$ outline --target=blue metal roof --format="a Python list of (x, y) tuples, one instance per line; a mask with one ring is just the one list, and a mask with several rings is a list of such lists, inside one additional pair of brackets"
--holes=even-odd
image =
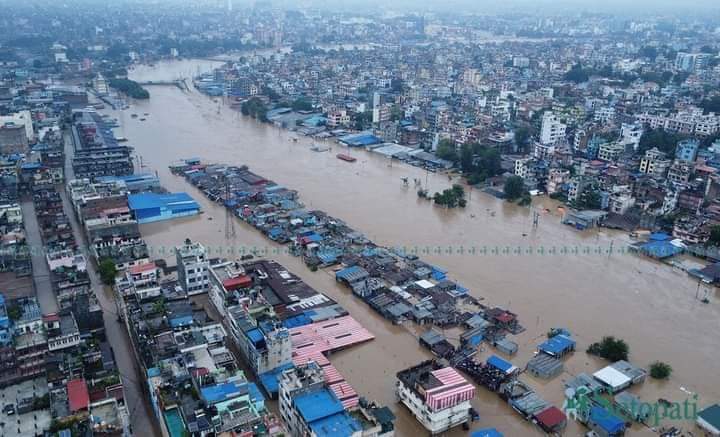
[(288, 329), (296, 327), (304, 326), (313, 322), (310, 316), (315, 313), (312, 311), (308, 311), (303, 313), (302, 313), (284, 320), (283, 325)]
[(181, 205), (184, 207), (195, 207), (199, 209), (199, 206), (191, 196), (183, 192), (178, 193), (163, 194), (149, 193), (132, 194), (128, 196), (128, 204), (131, 210), (135, 210), (157, 208), (165, 207), (170, 208), (176, 207)]
[(472, 432), (471, 437), (503, 437), (503, 434), (498, 431), (494, 428), (485, 428), (487, 429), (483, 429)]
[(247, 332), (246, 333), (246, 334), (250, 340), (254, 343), (258, 343), (264, 341), (264, 337), (262, 333), (259, 329), (253, 329)]
[(294, 367), (292, 363), (288, 363), (274, 369), (264, 373), (258, 375), (260, 382), (265, 391), (272, 396), (278, 393), (279, 389), (279, 384), (278, 380), (283, 371), (290, 369)]
[(597, 425), (604, 430), (610, 435), (614, 435), (620, 433), (625, 429), (625, 425), (624, 421), (611, 414), (608, 410), (598, 406), (592, 406), (590, 412), (590, 419)]
[(495, 355), (491, 355), (487, 360), (486, 363), (504, 372), (510, 371), (514, 366), (509, 362)]
[(224, 401), (239, 396), (248, 392), (247, 384), (238, 384), (234, 382), (225, 382), (227, 383), (218, 384), (201, 388), (201, 392), (203, 397), (208, 403), (212, 404)]
[(293, 401), (298, 411), (307, 424), (320, 419), (328, 417), (344, 411), (343, 405), (329, 389), (323, 388), (323, 389), (300, 395), (295, 397)]
[(309, 425), (315, 436), (322, 437), (326, 436), (331, 437), (336, 437), (350, 436), (362, 430), (362, 426), (346, 412), (344, 411), (321, 419), (313, 421)]
[(574, 348), (576, 343), (575, 341), (564, 335), (560, 334), (550, 338), (538, 346), (538, 349), (551, 355), (560, 355)]

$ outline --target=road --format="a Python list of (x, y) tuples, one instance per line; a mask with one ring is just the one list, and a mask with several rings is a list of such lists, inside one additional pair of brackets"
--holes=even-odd
[(42, 314), (48, 314), (57, 312), (59, 307), (50, 281), (49, 270), (45, 256), (44, 246), (41, 237), (37, 217), (32, 199), (26, 199), (21, 201), (21, 206), (27, 242), (30, 248), (33, 274), (32, 276), (37, 298)]
[[(112, 288), (103, 285), (97, 272), (95, 264), (91, 260), (88, 264), (88, 272), (92, 287), (95, 292), (103, 312), (103, 317), (107, 339), (113, 349), (115, 360), (123, 380), (126, 401), (134, 436), (161, 436), (160, 430), (148, 398), (145, 392), (145, 376), (140, 374), (140, 370), (130, 340), (123, 323), (119, 323), (117, 317), (117, 308)], [(88, 247), (83, 229), (77, 219), (71, 202), (65, 190), (61, 188), (60, 192), (63, 202), (63, 207), (69, 218), (77, 242), (80, 247)], [(65, 138), (65, 152), (66, 156), (65, 173), (66, 181), (74, 178), (71, 162), (74, 150), (71, 136), (66, 133)]]

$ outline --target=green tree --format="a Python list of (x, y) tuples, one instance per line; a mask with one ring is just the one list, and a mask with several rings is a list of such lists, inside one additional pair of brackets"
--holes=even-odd
[(293, 110), (298, 111), (309, 111), (313, 109), (313, 107), (312, 102), (307, 99), (303, 97), (301, 97), (292, 102), (292, 106), (291, 106)]
[(629, 348), (627, 344), (624, 340), (616, 338), (612, 336), (606, 336), (599, 342), (593, 343), (588, 347), (587, 352), (589, 354), (598, 356), (612, 362), (623, 360), (627, 360), (629, 355)]
[(669, 378), (672, 373), (673, 369), (669, 364), (658, 361), (654, 361), (650, 366), (650, 376), (655, 379), (665, 379)]
[(710, 234), (708, 239), (705, 244), (706, 246), (711, 247), (720, 247), (720, 225), (713, 225), (710, 229)]
[(642, 134), (639, 143), (639, 150), (644, 153), (647, 150), (656, 147), (661, 151), (673, 156), (678, 142), (684, 138), (683, 136), (660, 129), (649, 129)]
[(452, 140), (448, 139), (442, 139), (438, 144), (436, 150), (436, 154), (439, 158), (454, 162), (458, 160), (456, 145)]
[(526, 126), (522, 126), (515, 129), (515, 142), (519, 149), (523, 151), (526, 146), (530, 137), (530, 131)]
[(363, 130), (367, 129), (371, 126), (372, 122), (372, 112), (368, 111), (363, 112), (358, 112), (353, 115), (353, 122), (355, 130)]
[(573, 82), (577, 84), (587, 82), (589, 78), (589, 72), (583, 69), (582, 65), (580, 63), (576, 63), (564, 76), (564, 80)]
[(506, 179), (504, 186), (504, 193), (507, 199), (512, 201), (517, 199), (521, 197), (525, 190), (524, 181), (522, 177), (518, 176), (511, 176)]
[(99, 268), (99, 272), (102, 282), (107, 285), (114, 285), (117, 273), (117, 269), (115, 263), (112, 259), (108, 258), (104, 258), (100, 261)]

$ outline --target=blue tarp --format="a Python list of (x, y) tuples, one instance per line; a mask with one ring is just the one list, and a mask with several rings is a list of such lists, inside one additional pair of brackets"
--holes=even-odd
[(264, 341), (264, 337), (262, 333), (259, 329), (252, 329), (246, 333), (247, 337), (255, 344), (259, 343), (263, 341)]
[(320, 437), (334, 437), (351, 436), (362, 430), (362, 426), (351, 416), (346, 412), (345, 411), (320, 419), (314, 421), (309, 424), (310, 429), (313, 431), (313, 435)]
[(306, 423), (310, 423), (320, 419), (328, 417), (344, 411), (343, 405), (328, 388), (318, 390), (303, 394), (295, 397), (293, 401), (297, 410)]
[(259, 380), (262, 386), (265, 390), (271, 397), (275, 397), (279, 390), (279, 383), (278, 379), (282, 372), (286, 370), (294, 367), (292, 363), (288, 363), (274, 369), (264, 373), (258, 375)]
[(498, 431), (494, 428), (486, 428), (488, 429), (483, 429), (472, 432), (471, 437), (503, 437), (503, 434)]
[(590, 420), (605, 431), (609, 435), (613, 435), (620, 434), (625, 429), (625, 425), (624, 421), (616, 417), (604, 408), (597, 406), (592, 406), (590, 412)]
[(297, 315), (284, 320), (283, 323), (284, 326), (289, 329), (293, 328), (307, 325), (313, 322), (310, 316), (314, 314), (314, 311), (307, 311)]
[(491, 355), (487, 360), (486, 363), (506, 373), (510, 371), (514, 366), (509, 362), (495, 355)]
[(566, 353), (574, 349), (576, 342), (570, 338), (564, 335), (560, 334), (546, 340), (537, 347), (541, 351), (554, 356), (564, 355)]
[(225, 382), (227, 383), (218, 384), (201, 388), (202, 397), (210, 404), (218, 403), (245, 393), (248, 387), (244, 384), (239, 385), (234, 382)]

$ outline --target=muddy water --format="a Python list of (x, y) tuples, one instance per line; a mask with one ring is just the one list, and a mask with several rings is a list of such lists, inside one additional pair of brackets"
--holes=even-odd
[[(719, 299), (712, 291), (709, 306), (695, 299), (698, 285), (685, 274), (670, 267), (620, 252), (628, 243), (626, 235), (605, 231), (581, 233), (562, 225), (554, 202), (536, 198), (532, 209), (520, 208), (473, 190), (466, 210), (444, 210), (417, 198), (414, 188), (404, 187), (400, 178), (421, 179), (433, 193), (450, 185), (446, 175), (433, 174), (362, 151), (345, 149), (333, 144), (330, 152), (320, 153), (309, 150), (310, 139), (290, 140), (294, 134), (254, 122), (196, 92), (184, 93), (173, 87), (151, 87), (151, 100), (134, 104), (130, 111), (110, 112), (120, 119), (119, 134), (128, 137), (148, 170), (157, 171), (165, 187), (189, 192), (204, 206), (205, 214), (197, 217), (142, 226), (142, 232), (151, 245), (172, 247), (188, 236), (213, 247), (254, 247), (270, 251), (267, 255), (286, 265), (311, 285), (335, 298), (376, 335), (375, 341), (334, 355), (331, 360), (360, 393), (394, 407), (401, 436), (422, 431), (413, 419), (395, 403), (393, 391), (394, 373), (429, 356), (406, 330), (383, 321), (325, 272), (310, 273), (296, 257), (288, 256), (248, 226), (235, 222), (236, 237), (225, 239), (225, 211), (211, 203), (185, 181), (168, 173), (167, 165), (180, 158), (197, 156), (209, 161), (249, 165), (253, 171), (299, 191), (307, 207), (321, 209), (343, 219), (381, 245), (414, 247), (425, 260), (449, 269), (451, 275), (485, 303), (504, 306), (519, 314), (528, 331), (514, 338), (521, 350), (511, 361), (523, 367), (550, 327), (566, 327), (578, 339), (578, 351), (565, 362), (565, 373), (549, 382), (524, 376), (548, 400), (560, 406), (563, 398), (562, 381), (580, 372), (593, 372), (604, 365), (581, 351), (605, 334), (623, 337), (630, 345), (632, 362), (644, 366), (657, 359), (671, 363), (675, 373), (667, 383), (648, 382), (634, 390), (644, 401), (655, 401), (659, 397), (682, 402), (690, 391), (699, 393), (701, 407), (720, 399)], [(526, 435), (535, 432), (497, 398), (481, 389), (475, 403), (482, 417), (479, 426), (495, 426), (508, 435)], [(211, 67), (211, 62), (185, 61), (138, 68), (131, 74), (141, 80), (174, 78)], [(347, 163), (334, 157), (340, 150), (358, 157), (357, 163)], [(579, 435), (583, 428), (570, 423), (567, 435)], [(132, 113), (150, 113), (145, 122), (129, 117)], [(537, 228), (532, 227), (532, 210), (540, 214)], [(635, 426), (632, 434), (650, 433)]]

